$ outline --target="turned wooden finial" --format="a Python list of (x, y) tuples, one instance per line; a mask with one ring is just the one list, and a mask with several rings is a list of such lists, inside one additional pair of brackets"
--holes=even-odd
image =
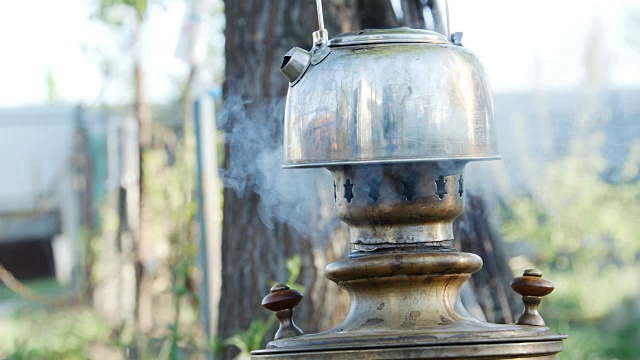
[(280, 323), (279, 328), (275, 335), (274, 340), (298, 336), (304, 334), (301, 329), (296, 326), (293, 320), (294, 307), (298, 305), (303, 298), (303, 294), (296, 290), (292, 289), (286, 284), (276, 284), (270, 289), (270, 294), (265, 297), (262, 302), (262, 306), (269, 310), (274, 312)]
[(516, 277), (510, 284), (513, 290), (522, 296), (522, 300), (525, 306), (524, 311), (520, 316), (516, 323), (520, 325), (545, 326), (545, 322), (538, 312), (538, 308), (543, 298), (554, 290), (554, 285), (548, 280), (543, 278), (541, 270), (533, 269), (526, 269), (521, 277)]

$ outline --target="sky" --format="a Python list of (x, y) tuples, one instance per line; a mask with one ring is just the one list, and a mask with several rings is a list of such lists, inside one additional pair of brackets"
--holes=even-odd
[[(124, 42), (113, 41), (112, 33), (104, 26), (90, 17), (94, 12), (91, 0), (31, 0), (27, 1), (0, 1), (0, 38), (2, 45), (2, 56), (0, 60), (0, 106), (15, 106), (43, 104), (47, 102), (47, 73), (51, 72), (59, 98), (64, 102), (73, 103), (81, 102), (88, 105), (98, 102), (105, 83), (100, 70), (98, 49), (102, 49), (110, 57), (118, 56), (120, 47)], [(144, 30), (143, 51), (145, 68), (148, 73), (146, 83), (151, 99), (160, 101), (175, 97), (175, 79), (184, 77), (187, 72), (187, 65), (176, 57), (176, 48), (185, 12), (184, 2), (177, 0), (165, 1), (164, 8), (152, 7), (147, 26)], [(122, 92), (127, 86), (122, 86), (128, 68), (117, 68), (119, 76), (107, 83), (104, 98), (111, 103), (126, 102), (132, 94)]]
[[(486, 67), (494, 90), (501, 91), (536, 88), (578, 88), (585, 80), (585, 55), (588, 46), (600, 46), (605, 59), (604, 66), (610, 77), (610, 85), (614, 87), (636, 87), (640, 82), (640, 42), (632, 43), (632, 39), (638, 39), (640, 34), (640, 2), (632, 0), (538, 0), (534, 1), (492, 0), (450, 0), (452, 31), (464, 31), (463, 44), (477, 54)], [(595, 41), (599, 36), (600, 42)]]
[[(463, 44), (477, 54), (487, 69), (494, 91), (502, 92), (544, 88), (557, 89), (579, 87), (585, 80), (584, 55), (587, 47), (595, 43), (604, 55), (606, 67), (612, 87), (637, 87), (640, 83), (640, 42), (632, 43), (640, 32), (640, 2), (631, 0), (538, 0), (534, 1), (492, 0), (450, 0), (451, 30), (464, 32)], [(0, 107), (8, 107), (43, 104), (47, 103), (47, 73), (53, 77), (58, 98), (64, 103), (92, 105), (104, 101), (108, 103), (126, 103), (131, 96), (125, 82), (129, 67), (123, 65), (115, 70), (117, 76), (105, 83), (100, 71), (98, 49), (104, 49), (108, 56), (118, 57), (119, 45), (105, 27), (90, 19), (94, 0), (32, 0), (28, 1), (0, 1), (0, 39), (3, 47), (0, 62)], [(159, 103), (176, 97), (176, 81), (186, 76), (188, 66), (175, 55), (186, 10), (185, 0), (166, 0), (163, 7), (153, 6), (143, 36), (146, 83), (150, 100)], [(217, 46), (223, 46), (219, 37)]]

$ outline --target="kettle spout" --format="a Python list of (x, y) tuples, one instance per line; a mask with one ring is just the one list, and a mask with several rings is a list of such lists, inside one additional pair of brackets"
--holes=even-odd
[(311, 54), (309, 51), (302, 49), (298, 47), (294, 47), (286, 54), (283, 60), (281, 67), (281, 71), (291, 84), (292, 83), (296, 82), (302, 75), (309, 65), (311, 61)]

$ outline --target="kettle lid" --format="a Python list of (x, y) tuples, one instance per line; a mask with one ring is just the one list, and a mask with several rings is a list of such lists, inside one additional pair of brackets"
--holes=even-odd
[(353, 32), (343, 34), (329, 41), (329, 46), (334, 47), (360, 45), (382, 44), (397, 43), (418, 43), (445, 44), (449, 43), (447, 39), (444, 35), (433, 31), (420, 29), (414, 29), (406, 27), (393, 27), (395, 28), (375, 29), (369, 29)]

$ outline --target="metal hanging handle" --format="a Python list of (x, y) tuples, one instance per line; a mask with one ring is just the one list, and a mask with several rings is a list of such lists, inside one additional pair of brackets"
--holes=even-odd
[(323, 14), (322, 0), (316, 0), (317, 10), (318, 19), (319, 29), (321, 31), (325, 29)]
[(322, 0), (316, 0), (319, 29), (319, 30), (314, 32), (313, 35), (314, 46), (319, 46), (328, 44), (328, 32), (325, 28), (324, 21), (322, 4)]
[[(459, 45), (463, 33), (456, 33), (452, 38), (451, 30), (449, 26), (449, 0), (430, 0), (429, 5), (433, 19), (434, 28), (433, 30), (443, 35), (455, 44)], [(322, 11), (322, 0), (316, 0), (316, 7), (318, 14), (318, 31), (313, 31), (313, 42), (314, 46), (321, 47), (329, 42), (329, 33), (324, 26), (324, 15)]]

